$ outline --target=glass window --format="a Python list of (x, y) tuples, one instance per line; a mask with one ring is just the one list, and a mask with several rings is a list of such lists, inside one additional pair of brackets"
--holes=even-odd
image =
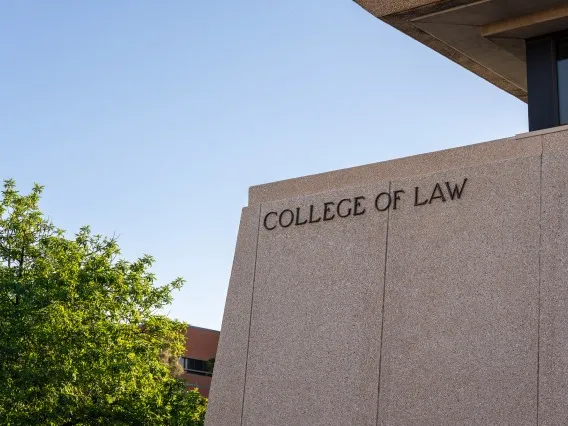
[(212, 371), (209, 367), (207, 361), (183, 357), (180, 359), (180, 363), (184, 370), (191, 373), (196, 374), (210, 376), (212, 375)]
[(558, 89), (559, 115), (560, 125), (564, 125), (568, 124), (568, 37), (563, 37), (558, 39), (557, 46), (557, 59)]

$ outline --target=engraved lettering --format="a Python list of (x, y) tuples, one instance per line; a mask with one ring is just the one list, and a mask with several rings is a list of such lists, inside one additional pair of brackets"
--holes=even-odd
[(429, 201), (429, 204), (431, 204), (433, 200), (437, 199), (441, 199), (444, 202), (446, 202), (446, 200), (443, 193), (439, 183), (436, 183), (435, 187), (432, 193), (432, 195)]
[(394, 190), (394, 195), (393, 210), (396, 210), (397, 208), (397, 202), (401, 199), (399, 194), (403, 194), (406, 192), (403, 190), (396, 190), (395, 192)]
[(270, 212), (265, 216), (264, 221), (264, 228), (270, 231), (275, 229), (277, 225), (277, 222), (275, 222), (274, 226), (270, 227), (268, 225), (268, 219), (271, 215), (278, 216), (276, 212)]
[(297, 207), (296, 210), (296, 216), (295, 225), (298, 226), (304, 225), (309, 222), (308, 221), (306, 218), (303, 222), (300, 222), (300, 207)]
[(362, 215), (366, 212), (366, 209), (364, 208), (361, 210), (359, 210), (359, 207), (361, 207), (361, 203), (360, 202), (361, 200), (365, 200), (365, 197), (363, 196), (358, 196), (360, 197), (355, 197), (354, 201), (354, 205), (353, 216), (357, 216)]
[(352, 208), (350, 207), (347, 209), (345, 213), (342, 213), (341, 209), (343, 204), (346, 203), (350, 203), (353, 201), (352, 200), (348, 198), (349, 199), (343, 199), (338, 203), (337, 208), (337, 213), (339, 217), (344, 218), (345, 218), (351, 215), (352, 211)]
[(427, 204), (428, 202), (428, 200), (427, 199), (423, 201), (419, 202), (419, 187), (415, 187), (415, 199), (414, 206), (423, 206)]
[(328, 216), (328, 213), (332, 212), (330, 206), (334, 206), (336, 204), (333, 202), (327, 202), (325, 203), (324, 204), (324, 213), (323, 220), (326, 221), (332, 220), (335, 218), (335, 214)]
[(317, 223), (321, 221), (321, 217), (320, 217), (316, 220), (313, 219), (314, 207), (314, 205), (310, 205), (309, 222), (310, 223)]
[(457, 199), (460, 200), (465, 186), (468, 179), (466, 178), (465, 178), (461, 187), (460, 189), (457, 184), (455, 185), (453, 189), (452, 189), (450, 184), (449, 182), (445, 182), (449, 195), (450, 193), (451, 200)]
[[(331, 221), (338, 217), (345, 218), (366, 214), (365, 196), (358, 197), (338, 199), (340, 201), (319, 201), (318, 203), (309, 205), (309, 213), (307, 207), (297, 207), (285, 209), (281, 211), (270, 211), (264, 216), (263, 225), (266, 230), (271, 231), (279, 227), (286, 228), (293, 226), (302, 226), (308, 224)], [(434, 183), (433, 190), (429, 198), (424, 196), (423, 188), (414, 186), (414, 206), (422, 206), (430, 204), (439, 199), (444, 203), (448, 201), (460, 200), (463, 196), (468, 179), (464, 177), (462, 183), (456, 183), (449, 181)], [(398, 210), (406, 204), (405, 198), (408, 191), (402, 189), (380, 192), (373, 201), (376, 211), (381, 212)]]
[[(386, 192), (382, 192), (376, 197), (375, 202), (375, 206), (378, 211), (383, 212), (389, 209), (391, 205), (392, 201), (392, 199), (390, 193)], [(380, 207), (381, 202), (381, 198), (383, 198), (386, 200), (386, 204), (384, 207)]]
[[(279, 223), (281, 227), (286, 228), (290, 226), (291, 226), (294, 221), (294, 214), (291, 210), (287, 209), (281, 212), (279, 218)], [(285, 213), (289, 213), (290, 219), (288, 223), (283, 222), (283, 220)]]

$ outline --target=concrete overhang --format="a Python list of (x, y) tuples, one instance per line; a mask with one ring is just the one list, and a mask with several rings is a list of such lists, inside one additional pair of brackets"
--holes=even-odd
[(534, 37), (568, 29), (568, 0), (354, 0), (362, 7), (373, 15), (518, 98), (527, 102), (527, 86), (525, 40)]

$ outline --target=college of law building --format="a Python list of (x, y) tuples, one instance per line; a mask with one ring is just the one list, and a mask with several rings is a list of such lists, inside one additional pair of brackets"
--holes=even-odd
[(357, 0), (358, 5), (385, 22), (528, 104), (529, 133), (464, 147), (250, 187), (248, 205), (243, 209), (217, 355), (206, 422), (208, 426), (261, 425), (568, 425), (568, 125), (568, 71), (568, 0)]

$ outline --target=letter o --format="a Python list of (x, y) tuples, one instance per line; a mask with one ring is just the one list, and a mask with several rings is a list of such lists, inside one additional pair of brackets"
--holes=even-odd
[[(281, 227), (286, 228), (290, 226), (291, 226), (294, 221), (294, 214), (291, 210), (287, 209), (281, 212), (279, 218), (279, 223)], [(283, 217), (285, 213), (289, 213), (290, 215), (290, 221), (286, 224), (283, 223)]]
[[(375, 206), (378, 211), (383, 212), (389, 209), (392, 201), (390, 193), (384, 192), (382, 193), (380, 193), (376, 198), (375, 202)], [(388, 201), (386, 206), (384, 208), (380, 208), (379, 206), (382, 195), (388, 197)]]

